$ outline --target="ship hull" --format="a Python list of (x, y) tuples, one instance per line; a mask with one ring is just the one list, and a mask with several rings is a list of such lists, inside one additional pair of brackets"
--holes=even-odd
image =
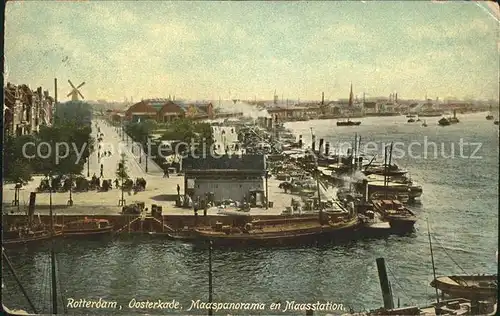
[(66, 228), (63, 232), (64, 237), (94, 237), (92, 236), (98, 237), (96, 236), (110, 235), (113, 231), (113, 226), (109, 226), (107, 227), (91, 229), (82, 229), (66, 230)]
[[(7, 238), (2, 240), (2, 246), (10, 247), (14, 247), (23, 245), (32, 244), (43, 242), (49, 240), (52, 236), (52, 235), (49, 230), (44, 232), (39, 232), (35, 235), (30, 237), (12, 238)], [(57, 231), (54, 235), (54, 237), (58, 237), (62, 235), (62, 232)]]
[(290, 232), (287, 234), (280, 233), (270, 234), (227, 234), (204, 234), (199, 231), (195, 231), (196, 237), (195, 241), (205, 243), (211, 240), (214, 245), (224, 247), (249, 247), (272, 246), (291, 246), (318, 243), (319, 242), (339, 242), (352, 240), (359, 237), (359, 224), (357, 220), (349, 225), (343, 227), (333, 228), (325, 226), (301, 231)]
[(484, 275), (482, 276), (462, 276), (440, 277), (431, 282), (431, 286), (441, 291), (445, 294), (457, 298), (464, 298), (472, 300), (484, 300), (494, 298), (496, 299), (498, 292), (498, 286), (482, 286), (480, 282), (492, 283), (497, 281), (497, 276), (491, 275)]

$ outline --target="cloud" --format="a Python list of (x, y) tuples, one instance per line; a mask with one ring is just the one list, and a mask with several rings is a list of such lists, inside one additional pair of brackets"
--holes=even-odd
[[(124, 94), (135, 99), (173, 95), (191, 98), (211, 98), (226, 95), (229, 88), (243, 98), (256, 96), (270, 98), (275, 89), (289, 99), (318, 98), (323, 90), (330, 98), (347, 97), (350, 82), (354, 83), (356, 91), (364, 91), (373, 95), (387, 95), (394, 89), (409, 95), (423, 95), (422, 91), (442, 85), (447, 87), (436, 88), (436, 94), (472, 94), (479, 90), (486, 95), (495, 95), (497, 89), (490, 85), (485, 88), (480, 83), (495, 80), (498, 76), (498, 24), (473, 4), (460, 14), (464, 19), (449, 19), (457, 12), (454, 6), (433, 6), (423, 13), (415, 10), (411, 19), (401, 7), (418, 8), (420, 4), (371, 3), (369, 12), (360, 3), (274, 3), (268, 6), (262, 3), (142, 2), (41, 2), (8, 3), (6, 13), (5, 49), (10, 81), (52, 86), (54, 77), (87, 82), (82, 91), (87, 98), (123, 100)], [(465, 87), (466, 80), (474, 81)]]

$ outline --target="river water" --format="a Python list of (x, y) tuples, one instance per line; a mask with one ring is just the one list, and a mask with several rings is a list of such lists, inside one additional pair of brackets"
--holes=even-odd
[[(425, 118), (429, 127), (422, 127), (420, 123), (408, 124), (404, 116), (384, 118), (363, 118), (361, 127), (337, 127), (334, 121), (316, 121), (288, 123), (288, 127), (308, 141), (312, 126), (318, 140), (323, 137), (334, 148), (338, 142), (353, 142), (355, 132), (362, 136), (361, 147), (373, 141), (365, 151), (383, 153), (383, 143), (398, 142), (399, 150), (394, 161), (408, 170), (412, 178), (423, 185), (424, 193), (419, 204), (412, 207), (418, 217), (417, 230), (414, 236), (362, 241), (340, 246), (325, 245), (301, 248), (213, 250), (213, 301), (218, 302), (261, 302), (267, 304), (265, 311), (251, 311), (252, 314), (278, 314), (268, 309), (271, 303), (291, 301), (313, 303), (317, 301), (339, 303), (346, 309), (350, 307), (358, 311), (383, 306), (375, 259), (385, 257), (395, 299), (403, 305), (428, 303), (434, 301), (434, 290), (428, 285), (433, 278), (426, 218), (431, 228), (437, 275), (496, 273), (498, 242), (498, 126), (484, 119), (485, 113), (460, 115), (461, 123), (446, 127), (437, 127), (437, 118)], [(100, 241), (60, 241), (57, 246), (59, 288), (62, 296), (59, 308), (62, 313), (68, 298), (79, 299), (116, 301), (124, 309), (68, 309), (69, 313), (120, 314), (147, 313), (151, 314), (186, 313), (193, 300), (208, 301), (208, 251), (185, 243), (141, 237), (127, 237), (119, 240)], [(39, 309), (48, 313), (49, 300), (49, 247), (45, 246), (7, 251), (23, 284)], [(28, 304), (4, 265), (3, 270), (3, 301), (7, 306), (29, 310)], [(179, 301), (184, 310), (149, 310), (129, 308), (128, 304), (132, 298), (147, 300)], [(220, 311), (215, 314), (247, 314), (251, 312), (240, 311)], [(207, 314), (202, 310), (190, 310), (190, 314)], [(466, 147), (460, 152), (461, 143), (475, 143)], [(431, 144), (435, 143), (438, 149), (436, 154)], [(411, 156), (408, 149), (412, 141)], [(452, 156), (451, 146), (456, 150)]]

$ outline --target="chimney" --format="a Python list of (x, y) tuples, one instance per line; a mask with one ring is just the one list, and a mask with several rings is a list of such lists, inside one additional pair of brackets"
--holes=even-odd
[(396, 92), (395, 97), (395, 101), (397, 104), (398, 100), (398, 95)]
[(314, 135), (312, 135), (312, 150), (314, 154), (315, 151), (315, 144), (316, 136)]
[(353, 104), (353, 93), (352, 82), (350, 88), (349, 103), (350, 108)]
[(299, 142), (298, 140), (299, 144), (299, 147), (302, 148), (303, 146), (303, 142), (302, 135), (299, 135)]
[(322, 92), (322, 98), (321, 105), (324, 105), (324, 92)]
[(325, 156), (327, 156), (328, 158), (330, 151), (330, 143), (328, 142), (326, 142), (325, 147)]
[(319, 147), (318, 150), (321, 155), (323, 151), (324, 142), (324, 140), (325, 139), (321, 138), (319, 143)]

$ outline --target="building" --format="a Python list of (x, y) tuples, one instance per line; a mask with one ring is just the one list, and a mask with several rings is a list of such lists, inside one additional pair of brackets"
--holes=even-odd
[(125, 114), (126, 119), (133, 122), (137, 122), (142, 120), (153, 119), (160, 123), (163, 123), (184, 117), (189, 118), (194, 120), (199, 119), (214, 118), (214, 111), (212, 103), (204, 104), (199, 105), (199, 104), (175, 102), (169, 99), (147, 99), (134, 104), (128, 108)]
[(368, 102), (364, 102), (363, 106), (364, 110), (364, 114), (375, 114), (379, 112), (378, 106), (377, 102), (367, 101)]
[(157, 122), (162, 123), (169, 122), (176, 119), (182, 118), (186, 116), (186, 111), (184, 107), (170, 100), (167, 100), (159, 110), (158, 113), (157, 118)]
[(239, 156), (206, 157), (200, 158), (187, 157), (183, 159), (182, 164), (185, 175), (185, 194), (191, 196), (195, 202), (198, 198), (203, 200), (207, 193), (213, 193), (214, 199), (219, 201), (229, 199), (237, 201), (249, 200), (253, 194), (256, 200), (264, 201), (264, 192), (265, 194), (264, 180), (266, 172), (266, 164), (264, 155), (243, 155)]
[(159, 99), (150, 99), (146, 100), (142, 100), (139, 102), (134, 104), (128, 108), (125, 112), (125, 119), (134, 122), (138, 122), (138, 121), (150, 119), (157, 120), (158, 116), (158, 112), (165, 103), (166, 101)]
[(4, 90), (4, 120), (3, 122), (5, 134), (18, 136), (39, 132), (40, 126), (45, 125), (49, 126), (52, 124), (54, 99), (50, 96), (48, 91), (43, 91), (42, 87), (38, 87), (36, 91), (31, 90), (29, 86), (24, 84), (20, 85), (14, 85), (8, 82)]

